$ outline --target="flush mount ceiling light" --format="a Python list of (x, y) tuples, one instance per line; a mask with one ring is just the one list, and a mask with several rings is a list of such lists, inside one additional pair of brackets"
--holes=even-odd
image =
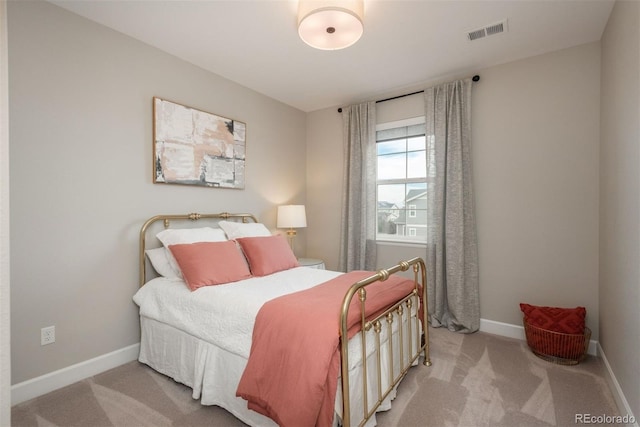
[(337, 50), (351, 46), (359, 40), (363, 32), (363, 15), (364, 9), (363, 0), (300, 0), (298, 10), (298, 29), (299, 35), (304, 42), (315, 48), (323, 50)]

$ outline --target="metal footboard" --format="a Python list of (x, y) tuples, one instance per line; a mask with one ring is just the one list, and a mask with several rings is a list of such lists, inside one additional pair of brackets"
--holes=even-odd
[[(380, 270), (375, 274), (352, 285), (344, 298), (340, 318), (341, 329), (340, 334), (342, 397), (342, 426), (350, 427), (352, 405), (350, 393), (349, 372), (349, 346), (347, 318), (349, 308), (354, 297), (358, 296), (361, 314), (360, 327), (362, 367), (362, 383), (363, 409), (361, 426), (372, 416), (422, 354), (424, 355), (423, 365), (430, 366), (428, 327), (425, 322), (427, 315), (426, 271), (424, 262), (420, 257), (402, 262), (388, 269)], [(393, 274), (402, 271), (407, 271), (411, 266), (414, 270), (414, 287), (411, 293), (373, 318), (365, 318), (366, 297), (366, 287), (376, 282), (385, 281)], [(368, 363), (367, 352), (367, 339), (373, 329), (375, 359), (377, 400), (370, 405)], [(388, 363), (388, 378), (383, 378), (384, 363)], [(397, 321), (397, 334), (394, 338), (394, 325)], [(420, 304), (413, 310), (416, 299)], [(386, 339), (381, 338), (386, 328)], [(400, 360), (393, 360), (396, 355)], [(406, 329), (407, 337), (403, 334)], [(422, 334), (418, 334), (421, 328)]]

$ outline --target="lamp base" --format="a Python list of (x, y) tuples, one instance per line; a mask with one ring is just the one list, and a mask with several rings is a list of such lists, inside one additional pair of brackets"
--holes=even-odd
[(295, 252), (293, 242), (294, 237), (297, 235), (297, 231), (295, 229), (291, 228), (290, 228), (286, 231), (291, 249), (295, 256)]

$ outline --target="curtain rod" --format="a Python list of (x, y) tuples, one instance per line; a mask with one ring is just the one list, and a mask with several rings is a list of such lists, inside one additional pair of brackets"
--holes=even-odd
[[(425, 91), (423, 90), (419, 90), (421, 91), (416, 91), (411, 93), (400, 95), (384, 99), (375, 101), (376, 103), (380, 103), (405, 97), (417, 94), (422, 93)], [(480, 76), (475, 74), (472, 78), (472, 82), (476, 82), (480, 80)], [(338, 108), (338, 112), (340, 113), (342, 112), (342, 108)]]

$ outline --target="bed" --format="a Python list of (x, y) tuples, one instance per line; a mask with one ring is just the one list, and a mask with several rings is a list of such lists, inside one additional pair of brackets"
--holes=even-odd
[[(300, 425), (376, 425), (376, 411), (389, 410), (398, 385), (409, 369), (420, 362), (430, 367), (428, 329), (423, 327), (422, 319), (426, 319), (426, 276), (422, 259), (414, 258), (377, 272), (338, 272), (299, 266), (284, 237), (274, 235), (251, 214), (193, 214), (159, 215), (146, 220), (140, 231), (140, 287), (133, 298), (140, 310), (141, 342), (139, 361), (191, 388), (193, 397), (205, 405), (218, 405), (251, 426)], [(316, 372), (316, 366), (328, 365), (327, 371)], [(298, 406), (308, 409), (312, 414), (298, 413)], [(302, 406), (290, 403), (303, 396)], [(322, 397), (304, 395), (308, 390)]]

